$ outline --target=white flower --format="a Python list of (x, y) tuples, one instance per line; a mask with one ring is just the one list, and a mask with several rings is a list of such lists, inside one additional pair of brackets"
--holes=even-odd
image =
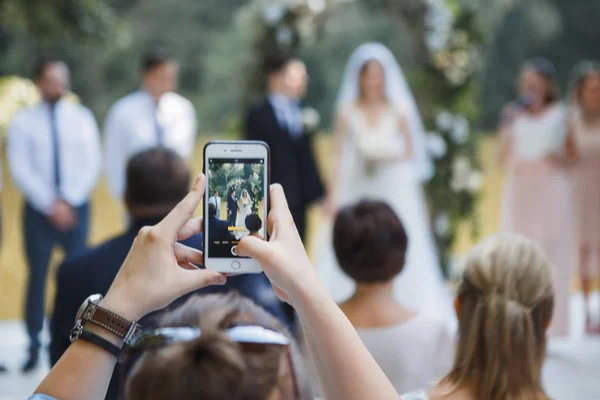
[(327, 5), (325, 0), (307, 0), (307, 4), (309, 8), (313, 13), (318, 14), (322, 13), (326, 9)]
[(439, 112), (436, 117), (435, 122), (438, 129), (445, 131), (452, 129), (452, 128), (454, 124), (454, 117), (451, 113), (446, 110), (442, 110), (444, 111)]
[(451, 136), (454, 141), (459, 144), (464, 144), (468, 141), (469, 135), (469, 123), (465, 117), (461, 115), (455, 118), (451, 132)]
[(466, 157), (461, 157), (456, 158), (453, 163), (452, 168), (452, 178), (450, 184), (451, 189), (455, 192), (463, 191), (464, 190), (468, 190), (469, 186), (469, 180), (473, 172), (469, 161)]
[(267, 25), (271, 26), (275, 26), (281, 21), (285, 14), (285, 9), (283, 5), (278, 2), (272, 2), (265, 5), (262, 11), (263, 11), (262, 15), (263, 19)]
[(440, 159), (446, 154), (447, 148), (446, 142), (444, 140), (437, 132), (430, 132), (426, 137), (426, 146), (429, 153), (435, 158)]
[(321, 121), (321, 117), (317, 110), (313, 108), (307, 107), (302, 110), (302, 114), (303, 126), (309, 131), (313, 131), (317, 129)]
[(281, 44), (286, 45), (290, 45), (293, 39), (293, 32), (289, 27), (283, 26), (278, 29), (277, 28), (276, 36), (276, 40)]
[(435, 218), (434, 225), (434, 229), (435, 231), (438, 235), (443, 237), (447, 235), (450, 229), (450, 221), (449, 216), (445, 213), (441, 213)]
[(481, 188), (483, 184), (483, 180), (484, 178), (482, 173), (478, 171), (473, 171), (469, 177), (468, 180), (467, 185), (467, 189), (473, 194), (478, 192)]

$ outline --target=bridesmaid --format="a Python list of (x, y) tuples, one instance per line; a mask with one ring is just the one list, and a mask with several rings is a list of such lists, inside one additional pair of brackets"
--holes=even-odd
[(567, 134), (567, 110), (558, 101), (558, 91), (555, 68), (549, 60), (537, 58), (526, 63), (521, 71), (519, 84), (520, 98), (507, 108), (501, 128), (501, 162), (508, 168), (504, 196), (502, 230), (522, 234), (536, 240), (544, 249), (554, 266), (555, 302), (554, 314), (549, 333), (553, 337), (567, 336), (569, 332), (569, 297), (571, 266), (574, 260), (573, 227), (569, 206), (572, 195), (569, 177), (562, 161), (565, 155)]
[(579, 266), (582, 288), (584, 294), (586, 317), (586, 332), (600, 334), (600, 323), (593, 326), (588, 301), (591, 280), (600, 276), (600, 180), (599, 176), (600, 166), (600, 62), (584, 62), (577, 67), (574, 74), (571, 98), (572, 104), (569, 121), (570, 125), (570, 140), (573, 144), (576, 160), (574, 171), (575, 202), (577, 213), (577, 229), (576, 234), (579, 257)]

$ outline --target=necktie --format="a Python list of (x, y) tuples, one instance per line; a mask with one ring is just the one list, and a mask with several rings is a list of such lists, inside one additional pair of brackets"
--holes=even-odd
[(57, 195), (60, 196), (60, 186), (61, 182), (60, 165), (60, 149), (59, 134), (57, 125), (56, 110), (56, 103), (50, 105), (50, 116), (51, 124), (52, 142), (54, 161), (54, 181)]
[(155, 132), (156, 136), (157, 146), (162, 147), (164, 144), (164, 131), (159, 121), (158, 114), (158, 104), (156, 104), (154, 111)]
[(302, 135), (302, 128), (303, 130), (302, 121), (302, 116), (301, 111), (299, 105), (295, 102), (290, 101), (288, 108), (289, 111), (288, 116), (288, 129), (292, 137), (297, 138)]

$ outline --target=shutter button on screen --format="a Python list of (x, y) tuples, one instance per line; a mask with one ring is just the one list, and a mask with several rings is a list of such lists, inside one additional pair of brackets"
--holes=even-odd
[(231, 264), (232, 269), (235, 270), (239, 270), (241, 266), (240, 262), (238, 261), (233, 261)]

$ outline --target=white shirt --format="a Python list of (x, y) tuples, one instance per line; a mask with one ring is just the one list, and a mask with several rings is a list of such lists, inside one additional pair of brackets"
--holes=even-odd
[(117, 101), (110, 110), (105, 124), (104, 139), (104, 159), (107, 178), (112, 195), (120, 200), (125, 189), (126, 167), (129, 158), (135, 154), (148, 148), (158, 145), (156, 121), (158, 121), (163, 132), (163, 145), (175, 151), (183, 157), (189, 159), (193, 153), (195, 141), (196, 127), (195, 111), (190, 101), (175, 93), (168, 93), (162, 96), (157, 107), (154, 100), (147, 92), (140, 90), (129, 95)]
[(29, 204), (36, 210), (45, 214), (50, 214), (55, 201), (60, 197), (73, 206), (77, 207), (87, 202), (90, 195), (97, 182), (101, 168), (101, 155), (98, 128), (93, 115), (87, 108), (75, 103), (62, 100), (56, 106), (55, 113), (59, 140), (60, 194), (55, 186), (55, 161), (53, 136), (51, 126), (51, 110), (48, 103), (43, 102), (18, 112), (8, 128), (7, 150), (9, 167), (13, 180)]
[(547, 156), (562, 151), (567, 137), (567, 113), (564, 106), (560, 105), (556, 105), (539, 116), (522, 115), (515, 120), (512, 130), (514, 138), (514, 148), (516, 156), (521, 160), (532, 161), (538, 161), (543, 159)]
[(219, 208), (220, 210), (221, 200), (219, 196), (215, 197), (214, 195), (209, 198), (208, 203), (211, 204), (215, 205), (215, 206), (218, 212)]
[(275, 112), (276, 117), (281, 128), (283, 129), (287, 129), (290, 134), (294, 136), (298, 136), (302, 133), (303, 125), (302, 112), (298, 102), (283, 95), (274, 93), (269, 97), (269, 101)]

